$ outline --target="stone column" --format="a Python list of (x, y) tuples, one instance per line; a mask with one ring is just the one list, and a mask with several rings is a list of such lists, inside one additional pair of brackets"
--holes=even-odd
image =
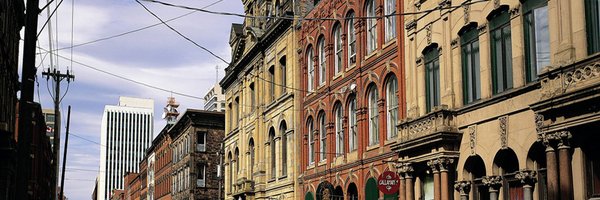
[[(400, 197), (402, 198), (400, 199), (407, 200), (415, 200), (414, 197), (414, 186), (412, 174), (414, 170), (413, 169), (410, 163), (400, 163), (398, 168), (400, 172), (404, 174), (404, 178), (402, 181), (402, 185), (400, 186), (403, 186), (399, 194), (400, 196), (405, 194), (405, 198)], [(404, 193), (402, 193), (402, 189), (404, 189)]]
[(436, 160), (431, 160), (427, 162), (427, 164), (430, 168), (432, 172), (433, 176), (434, 188), (434, 200), (441, 200), (440, 183), (440, 173), (438, 169), (438, 165), (439, 159), (434, 159)]
[(471, 187), (471, 183), (470, 181), (466, 181), (462, 180), (464, 181), (456, 181), (454, 185), (454, 189), (459, 192), (460, 196), (460, 200), (469, 200), (469, 195)]
[(489, 188), (490, 200), (498, 200), (498, 195), (499, 189), (502, 185), (502, 177), (500, 176), (484, 176), (482, 180), (483, 184), (487, 186)]
[(405, 187), (406, 183), (405, 182), (404, 173), (400, 173), (400, 181), (399, 190), (398, 194), (399, 200), (405, 200), (406, 189)]
[(559, 191), (558, 168), (556, 154), (555, 149), (553, 144), (556, 139), (555, 134), (547, 133), (542, 133), (538, 136), (538, 140), (542, 141), (542, 142), (546, 147), (545, 151), (546, 155), (547, 173), (547, 186), (548, 200), (559, 200)]
[(561, 196), (561, 200), (573, 200), (573, 187), (572, 174), (571, 157), (569, 141), (572, 137), (569, 131), (560, 131), (556, 133), (559, 138), (558, 143), (559, 169), (560, 191)]
[(441, 183), (441, 200), (448, 200), (452, 199), (450, 191), (450, 184), (454, 181), (449, 180), (449, 176), (448, 172), (451, 164), (453, 163), (454, 159), (450, 158), (444, 158), (440, 160), (439, 164)]
[(515, 176), (515, 178), (519, 179), (520, 181), (523, 185), (523, 199), (526, 200), (533, 200), (533, 187), (536, 181), (536, 171), (528, 170), (520, 170)]

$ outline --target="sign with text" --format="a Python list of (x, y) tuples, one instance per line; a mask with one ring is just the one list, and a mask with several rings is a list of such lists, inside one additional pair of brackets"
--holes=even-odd
[(400, 182), (399, 180), (399, 176), (395, 173), (391, 171), (384, 171), (378, 178), (378, 182), (377, 180), (379, 190), (383, 193), (389, 195), (394, 194), (398, 191)]

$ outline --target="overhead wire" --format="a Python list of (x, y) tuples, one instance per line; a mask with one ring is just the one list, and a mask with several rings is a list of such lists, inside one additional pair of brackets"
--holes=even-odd
[[(165, 92), (172, 93), (177, 95), (194, 99), (198, 99), (202, 100), (204, 98), (196, 96), (180, 92), (178, 92), (171, 90), (152, 85), (139, 81), (120, 75), (101, 69), (72, 59), (73, 63), (77, 64), (82, 66), (93, 70), (99, 72), (118, 78), (146, 87), (158, 90)], [(38, 46), (37, 48), (41, 49), (43, 51), (47, 52), (51, 54), (54, 54), (60, 58), (67, 60), (71, 60), (67, 57), (61, 55), (55, 52), (51, 52), (43, 48)]]
[(171, 30), (178, 34), (178, 35), (182, 37), (186, 40), (190, 42), (196, 46), (202, 49), (225, 63), (229, 65), (230, 63), (210, 50), (192, 40), (188, 37), (184, 35), (180, 32), (168, 24), (157, 15), (153, 12), (150, 10), (143, 4), (138, 0), (135, 0), (138, 4), (142, 6), (146, 11), (152, 15)]
[[(79, 47), (99, 42), (112, 39), (123, 36), (127, 35), (144, 30), (158, 26), (162, 24), (163, 23), (159, 22), (151, 25), (124, 32), (110, 36), (105, 37), (73, 45), (69, 47), (64, 47), (56, 49), (55, 51), (63, 50), (66, 49)], [(199, 11), (192, 11), (182, 15), (176, 16), (176, 17), (165, 20), (165, 22), (170, 22), (187, 16), (195, 13)], [(218, 0), (216, 1), (201, 8), (205, 9), (212, 6), (223, 1), (224, 0)]]
[(461, 5), (453, 6), (439, 7), (412, 12), (402, 12), (384, 15), (378, 16), (347, 17), (321, 18), (299, 17), (298, 18), (287, 16), (262, 16), (250, 15), (228, 12), (213, 11), (189, 6), (175, 4), (161, 1), (157, 0), (141, 0), (144, 1), (159, 4), (171, 7), (174, 7), (183, 9), (194, 10), (202, 12), (216, 15), (231, 16), (254, 19), (276, 19), (295, 20), (293, 19), (304, 21), (338, 20), (357, 19), (375, 19), (391, 17), (396, 16), (415, 15), (420, 14), (426, 14), (430, 13), (434, 11), (450, 9), (457, 8), (461, 7), (465, 5), (469, 5), (482, 2), (487, 2), (491, 0), (481, 0), (475, 1), (467, 0), (460, 4)]
[[(42, 32), (48, 23), (50, 23), (50, 21), (55, 12), (57, 11), (59, 6), (61, 5), (64, 0), (61, 0), (54, 9), (50, 14), (50, 12), (48, 9), (48, 18), (42, 26), (39, 31), (37, 35), (36, 36), (37, 39), (39, 36)], [(47, 1), (49, 6), (52, 1)]]

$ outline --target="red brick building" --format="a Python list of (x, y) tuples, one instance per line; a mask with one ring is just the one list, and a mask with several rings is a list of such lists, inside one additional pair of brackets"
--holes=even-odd
[(140, 183), (139, 174), (137, 173), (127, 172), (124, 178), (124, 188), (123, 193), (126, 199), (129, 200), (139, 200), (140, 198)]
[(402, 10), (403, 1), (391, 0), (379, 0), (317, 1), (303, 0), (306, 14), (299, 32), (299, 62), (302, 67), (302, 105), (301, 118), (302, 164), (300, 168), (300, 187), (306, 199), (377, 199), (384, 196), (377, 189), (376, 180), (380, 173), (388, 170), (395, 171), (393, 161), (398, 159), (390, 148), (394, 143), (397, 132), (396, 125), (405, 115), (403, 47), (403, 17), (393, 15)]

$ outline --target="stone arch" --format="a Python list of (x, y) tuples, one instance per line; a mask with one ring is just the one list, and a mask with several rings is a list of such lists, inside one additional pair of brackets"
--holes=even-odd
[(493, 163), (492, 172), (495, 175), (502, 175), (515, 172), (519, 170), (519, 165), (517, 156), (515, 152), (510, 148), (504, 148), (506, 149), (502, 149), (496, 153)]
[(348, 184), (347, 189), (347, 199), (352, 200), (358, 200), (358, 189), (357, 185), (353, 182), (352, 182)]
[(485, 164), (483, 160), (479, 155), (476, 154), (474, 155), (469, 156), (465, 162), (463, 170), (463, 179), (470, 180), (471, 180), (482, 177), (487, 175), (486, 174)]
[(316, 200), (322, 200), (331, 199), (334, 189), (333, 185), (327, 181), (322, 181), (318, 186), (316, 192)]

